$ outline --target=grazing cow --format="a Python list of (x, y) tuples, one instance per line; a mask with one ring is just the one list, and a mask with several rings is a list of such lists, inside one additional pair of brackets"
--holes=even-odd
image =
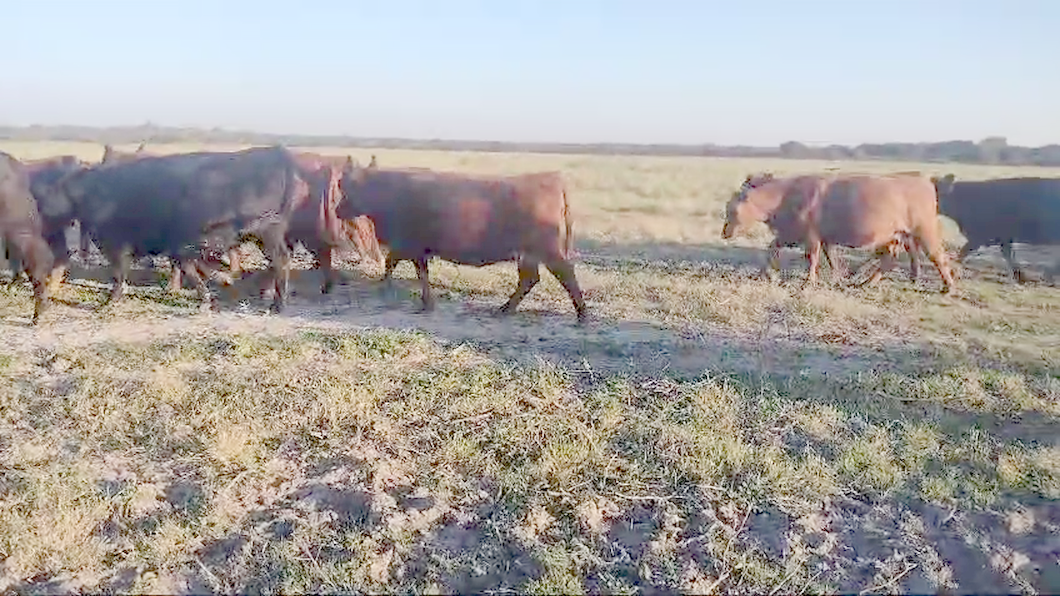
[(136, 255), (159, 254), (176, 255), (184, 273), (194, 280), (204, 303), (216, 308), (199, 273), (205, 273), (203, 243), (229, 249), (248, 237), (257, 241), (271, 261), (275, 294), (272, 307), (275, 312), (281, 311), (286, 300), (290, 253), (284, 239), (291, 214), (309, 200), (309, 191), (290, 152), (282, 147), (263, 147), (228, 153), (195, 153), (144, 158), (89, 169), (66, 176), (57, 187), (55, 200), (65, 200), (70, 206), (70, 217), (77, 217), (116, 265), (111, 301), (122, 298), (127, 267), (126, 246)]
[[(956, 181), (953, 173), (939, 178), (932, 178), (937, 190), (940, 213), (954, 220), (967, 240), (956, 260), (961, 264), (967, 255), (981, 247), (1000, 244), (1002, 253), (1018, 283), (1027, 281), (1015, 258), (1013, 244), (1052, 245), (1060, 244), (1060, 179), (1031, 177), (999, 179), (980, 181)], [(1046, 275), (1054, 279), (1058, 268), (1055, 264)]]
[(51, 270), (53, 262), (53, 256), (47, 242), (43, 237), (41, 217), (35, 200), (31, 193), (29, 176), (21, 162), (6, 153), (0, 152), (0, 235), (13, 245), (25, 262), (34, 291), (34, 311), (31, 322), (36, 325), (47, 306), (48, 300), (47, 277)]
[(423, 310), (433, 310), (434, 302), (429, 285), (428, 260), (435, 256), (459, 264), (479, 266), (514, 260), (518, 262), (519, 284), (500, 312), (511, 313), (540, 279), (539, 265), (543, 263), (569, 293), (580, 323), (585, 322), (587, 314), (581, 291), (569, 259), (573, 240), (571, 215), (564, 180), (558, 172), (548, 172), (506, 177), (472, 176), (423, 170), (382, 169), (377, 167), (359, 168), (348, 158), (340, 185), (346, 199), (339, 206), (339, 216), (347, 220), (363, 214), (372, 220), (379, 241), (390, 249), (385, 262), (384, 281), (391, 284), (393, 269), (400, 260), (413, 260), (421, 287)]
[(765, 222), (775, 233), (767, 269), (779, 269), (779, 248), (797, 243), (805, 246), (810, 266), (807, 286), (816, 285), (821, 247), (842, 246), (874, 250), (881, 266), (865, 283), (874, 284), (893, 266), (899, 247), (905, 247), (914, 255), (916, 246), (923, 247), (940, 272), (947, 293), (953, 289), (953, 280), (942, 244), (935, 193), (930, 180), (924, 177), (904, 174), (893, 176), (846, 175), (808, 175), (779, 178), (768, 176), (750, 177), (727, 205), (727, 219), (722, 231), (722, 238), (731, 239), (740, 229), (753, 222)]

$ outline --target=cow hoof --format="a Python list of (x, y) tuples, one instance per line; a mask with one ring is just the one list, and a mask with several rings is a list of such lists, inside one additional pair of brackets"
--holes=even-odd
[(329, 294), (333, 290), (334, 286), (334, 282), (328, 281), (321, 285), (321, 294)]
[(512, 311), (511, 307), (508, 305), (503, 305), (496, 310), (496, 314), (499, 316), (507, 316), (511, 315)]

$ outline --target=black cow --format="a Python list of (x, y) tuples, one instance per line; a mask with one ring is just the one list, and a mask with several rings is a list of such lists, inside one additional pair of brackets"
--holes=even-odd
[(12, 244), (26, 264), (34, 291), (34, 312), (32, 318), (33, 324), (37, 324), (48, 303), (47, 277), (51, 270), (53, 262), (53, 256), (47, 242), (43, 237), (41, 216), (30, 190), (29, 176), (22, 164), (10, 155), (0, 152), (0, 236)]
[[(975, 181), (956, 181), (953, 173), (940, 178), (933, 178), (938, 196), (940, 213), (954, 220), (968, 240), (959, 253), (958, 262), (980, 247), (1000, 244), (1003, 255), (1017, 280), (1022, 283), (1026, 280), (1015, 258), (1012, 244), (1019, 243), (1042, 245), (1060, 245), (1060, 179), (1026, 177)], [(1050, 278), (1055, 277), (1055, 266), (1049, 273)]]
[(290, 254), (284, 234), (292, 212), (309, 199), (308, 186), (300, 175), (292, 154), (284, 148), (276, 146), (232, 152), (207, 152), (151, 157), (96, 167), (69, 175), (58, 184), (53, 199), (67, 204), (70, 217), (79, 219), (85, 232), (93, 237), (115, 265), (115, 283), (110, 300), (121, 299), (128, 265), (126, 247), (138, 256), (153, 254), (176, 255), (183, 271), (195, 282), (205, 305), (210, 301), (209, 292), (199, 273), (208, 273), (202, 254), (204, 243), (221, 250), (236, 246), (246, 238), (256, 240), (272, 263), (275, 291), (272, 307), (275, 312), (282, 310), (286, 298)]

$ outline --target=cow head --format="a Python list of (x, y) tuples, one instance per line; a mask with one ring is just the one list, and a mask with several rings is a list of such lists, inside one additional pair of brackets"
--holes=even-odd
[(721, 233), (723, 239), (730, 239), (741, 229), (748, 225), (764, 220), (765, 214), (757, 206), (753, 198), (755, 191), (776, 180), (773, 174), (768, 172), (748, 175), (739, 188), (732, 196), (726, 207), (726, 220)]
[(360, 203), (359, 188), (365, 181), (369, 169), (374, 170), (376, 166), (363, 167), (352, 156), (348, 156), (342, 167), (339, 183), (339, 188), (343, 199), (339, 205), (338, 212), (339, 217), (345, 220), (352, 220), (364, 214), (364, 208)]
[(136, 152), (132, 153), (124, 152), (116, 150), (110, 144), (104, 145), (104, 152), (100, 162), (101, 165), (125, 162), (149, 155), (143, 151), (143, 144), (138, 148)]
[(76, 165), (66, 165), (56, 166), (37, 173), (31, 177), (31, 188), (39, 210), (42, 216), (53, 221), (71, 221), (77, 217), (77, 206), (87, 192), (82, 176), (92, 168), (78, 164)]
[(950, 173), (940, 177), (932, 177), (931, 180), (936, 190), (937, 196), (941, 198), (949, 194), (952, 190), (955, 182), (955, 178), (954, 174)]

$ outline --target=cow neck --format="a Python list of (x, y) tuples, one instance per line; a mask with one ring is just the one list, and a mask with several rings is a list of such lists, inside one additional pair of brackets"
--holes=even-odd
[(759, 214), (760, 221), (767, 222), (772, 220), (777, 213), (783, 201), (785, 195), (790, 185), (786, 183), (778, 182), (775, 183), (771, 182), (749, 191), (747, 196), (745, 202), (752, 206)]

